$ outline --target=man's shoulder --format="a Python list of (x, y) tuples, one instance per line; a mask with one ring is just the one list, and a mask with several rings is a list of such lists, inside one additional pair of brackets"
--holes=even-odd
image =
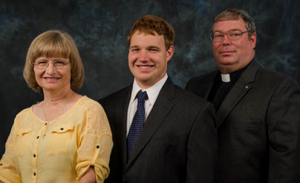
[(274, 71), (261, 67), (258, 70), (256, 77), (256, 80), (260, 82), (266, 81), (265, 82), (276, 84), (275, 83), (281, 84), (279, 83), (289, 83), (293, 85), (298, 85), (298, 84), (295, 79), (287, 75), (285, 75), (281, 73)]
[(130, 95), (131, 89), (132, 88), (131, 85), (116, 91), (112, 93), (107, 96), (100, 99), (97, 101), (102, 105), (106, 105), (107, 103), (111, 103), (116, 102), (121, 99)]
[(191, 106), (203, 106), (208, 105), (211, 103), (209, 102), (201, 97), (200, 97), (189, 91), (181, 88), (181, 87), (175, 85), (176, 92), (176, 96), (177, 100), (178, 101), (182, 102), (187, 103)]
[(216, 70), (211, 72), (198, 76), (194, 77), (189, 80), (189, 84), (191, 82), (197, 82), (207, 80), (213, 80), (217, 74), (218, 72), (218, 70)]
[(202, 87), (206, 88), (210, 86), (214, 81), (218, 73), (217, 69), (216, 71), (211, 72), (195, 77), (192, 78), (187, 82), (186, 87), (187, 90), (193, 92), (193, 93), (198, 90), (199, 90), (199, 86), (201, 89)]

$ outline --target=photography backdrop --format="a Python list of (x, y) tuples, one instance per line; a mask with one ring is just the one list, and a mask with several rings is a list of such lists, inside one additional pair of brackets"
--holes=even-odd
[(257, 31), (256, 57), (260, 64), (269, 69), (291, 76), (300, 83), (300, 0), (252, 0), (248, 1), (242, 0), (137, 0), (133, 1), (125, 0), (52, 0), (45, 1), (41, 0), (1, 0), (0, 5), (0, 132), (0, 157), (4, 153), (6, 140), (9, 134), (15, 115), (20, 111), (43, 99), (42, 95), (31, 90), (24, 80), (22, 74), (26, 53), (31, 42), (35, 37), (46, 30), (57, 29), (68, 32), (74, 39), (79, 49), (85, 69), (85, 81), (80, 93), (96, 100), (105, 96), (131, 83), (132, 77), (127, 64), (128, 45), (127, 36), (131, 27), (136, 20), (147, 14), (157, 15), (168, 21), (174, 28), (176, 33), (175, 46), (175, 53), (169, 64), (168, 73), (175, 84), (183, 87), (190, 78), (201, 75), (216, 69), (213, 57), (209, 35), (213, 20), (216, 15), (227, 8), (240, 8), (245, 10), (255, 19)]

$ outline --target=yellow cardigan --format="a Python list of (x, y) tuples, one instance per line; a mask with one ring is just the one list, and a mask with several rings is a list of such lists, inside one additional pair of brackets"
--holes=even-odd
[(109, 162), (111, 150), (113, 145), (111, 132), (107, 117), (101, 105), (88, 97), (84, 96), (68, 111), (56, 119), (49, 122), (39, 119), (32, 111), (32, 107), (22, 110), (16, 117), (11, 132), (6, 143), (6, 150), (1, 160), (0, 167), (0, 180), (6, 183), (33, 183), (37, 182), (42, 183), (69, 183), (78, 182), (90, 166), (94, 166), (97, 183), (103, 182), (109, 173)]

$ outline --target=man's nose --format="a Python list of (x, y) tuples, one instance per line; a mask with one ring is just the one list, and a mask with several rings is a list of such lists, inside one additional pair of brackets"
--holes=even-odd
[(225, 34), (222, 40), (222, 43), (226, 45), (230, 44), (231, 42), (232, 41), (228, 38), (227, 34)]
[(148, 61), (149, 59), (149, 54), (148, 56), (149, 53), (145, 50), (141, 50), (139, 56), (139, 61)]

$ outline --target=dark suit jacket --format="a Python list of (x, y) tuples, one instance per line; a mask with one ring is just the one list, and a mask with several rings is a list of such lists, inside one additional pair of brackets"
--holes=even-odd
[(217, 140), (215, 124), (215, 116), (213, 106), (209, 103), (193, 94), (176, 86), (168, 79), (161, 90), (155, 103), (145, 123), (144, 129), (141, 133), (128, 163), (126, 163), (126, 129), (128, 104), (130, 99), (132, 86), (123, 89), (99, 101), (104, 108), (108, 117), (111, 127), (113, 135), (114, 145), (111, 156), (110, 167), (111, 172), (105, 183), (118, 183), (122, 182), (135, 183), (200, 183), (212, 183), (214, 178), (215, 167), (217, 152)]
[[(299, 183), (300, 181), (300, 110), (300, 93), (298, 84), (290, 78), (281, 74), (269, 71), (261, 67), (253, 60), (235, 84), (226, 97), (217, 112), (218, 144), (218, 153), (219, 157), (218, 166), (218, 183), (225, 183)], [(218, 71), (189, 80), (187, 87), (188, 90), (203, 98), (207, 99)]]

